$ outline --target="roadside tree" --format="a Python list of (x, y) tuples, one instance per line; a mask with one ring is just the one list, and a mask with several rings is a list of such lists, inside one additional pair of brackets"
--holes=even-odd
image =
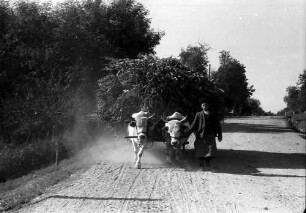
[(208, 71), (207, 67), (209, 62), (207, 52), (211, 48), (206, 44), (199, 44), (199, 46), (193, 46), (189, 45), (186, 50), (182, 49), (180, 54), (179, 55), (181, 62), (191, 70), (198, 73), (203, 73), (204, 76), (207, 76), (207, 71)]
[(69, 127), (74, 126), (95, 108), (95, 91), (97, 87), (97, 80), (106, 75), (104, 67), (109, 61), (108, 57), (135, 57), (139, 54), (154, 53), (154, 48), (164, 33), (151, 29), (147, 11), (141, 4), (131, 0), (112, 1), (109, 5), (99, 0), (65, 1), (53, 7), (50, 3), (39, 3), (32, 1), (18, 1), (11, 5), (5, 1), (0, 0), (0, 48), (0, 79), (1, 83), (0, 100), (0, 132), (8, 136), (3, 136), (6, 142), (13, 141), (21, 143), (30, 141), (36, 138), (42, 138), (50, 136), (54, 126), (62, 133)]
[(297, 82), (296, 86), (289, 86), (286, 90), (287, 93), (285, 97), (284, 96), (284, 100), (287, 105), (287, 109), (290, 111), (298, 113), (302, 113), (305, 112), (306, 108), (306, 102), (305, 104), (306, 96), (306, 70), (304, 69), (303, 73), (299, 75), (299, 78)]
[(235, 111), (236, 114), (242, 114), (244, 104), (246, 101), (252, 94), (255, 90), (253, 86), (249, 86), (248, 81), (246, 77), (246, 73), (245, 66), (235, 59), (231, 57), (228, 51), (221, 51), (219, 59), (220, 59), (220, 66), (218, 69), (218, 71), (213, 73), (212, 80), (217, 83), (218, 86), (223, 90), (224, 90), (225, 104), (227, 111)]

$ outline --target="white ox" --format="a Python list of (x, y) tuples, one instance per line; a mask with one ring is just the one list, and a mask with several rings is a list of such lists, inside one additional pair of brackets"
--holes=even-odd
[(131, 116), (136, 120), (134, 122), (130, 122), (128, 125), (127, 133), (128, 131), (128, 137), (132, 143), (135, 155), (134, 164), (135, 168), (141, 169), (141, 159), (145, 146), (146, 148), (147, 142), (147, 123), (149, 119), (153, 117), (153, 115), (149, 117), (147, 112), (139, 111), (141, 112), (135, 113)]
[(165, 124), (165, 130), (167, 131), (166, 138), (166, 162), (172, 164), (174, 159), (178, 161), (182, 159), (182, 149), (184, 145), (188, 138), (187, 134), (190, 128), (190, 125), (187, 119), (187, 116), (185, 117), (180, 114), (181, 113), (176, 112), (172, 115), (167, 117), (167, 120)]

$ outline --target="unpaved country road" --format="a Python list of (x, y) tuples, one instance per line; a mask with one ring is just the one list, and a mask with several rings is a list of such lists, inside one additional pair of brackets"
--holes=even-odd
[(233, 212), (273, 212), (278, 213), (303, 212), (305, 208), (305, 139), (298, 134), (288, 129), (283, 119), (279, 118), (258, 117), (228, 118), (224, 125), (224, 140), (217, 144), (219, 149), (217, 163), (217, 172), (204, 172), (199, 170), (197, 161), (193, 157), (192, 142), (185, 154), (185, 160), (179, 164), (170, 166), (165, 163), (165, 148), (163, 143), (156, 143), (149, 149), (145, 150), (142, 162), (142, 169), (134, 169), (131, 164), (133, 157), (132, 147), (125, 140), (109, 141), (101, 140), (100, 145), (95, 146), (83, 153), (84, 158), (93, 158), (92, 165), (87, 171), (74, 175), (69, 179), (56, 185), (48, 190), (48, 193), (36, 198), (28, 205), (17, 212), (37, 212), (41, 213), (50, 212), (168, 212), (181, 213), (192, 212), (196, 213)]

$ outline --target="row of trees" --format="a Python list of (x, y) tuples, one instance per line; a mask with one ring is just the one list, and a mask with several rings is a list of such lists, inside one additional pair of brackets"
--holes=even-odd
[(279, 113), (283, 113), (286, 112), (288, 113), (293, 112), (298, 114), (306, 111), (306, 102), (305, 104), (306, 96), (306, 70), (304, 69), (302, 74), (299, 75), (298, 80), (295, 86), (291, 86), (287, 87), (286, 91), (287, 93), (285, 97), (284, 96), (284, 100), (287, 105), (287, 107)]
[(12, 5), (7, 1), (0, 0), (0, 134), (3, 141), (18, 143), (51, 136), (53, 130), (57, 134), (63, 134), (68, 128), (73, 129), (79, 121), (84, 120), (85, 115), (95, 109), (95, 92), (97, 88), (97, 80), (107, 74), (103, 68), (109, 61), (106, 57), (125, 58), (136, 58), (138, 54), (147, 54), (154, 53), (154, 48), (159, 42), (163, 34), (150, 28), (150, 20), (147, 16), (148, 12), (142, 5), (132, 0), (117, 0), (110, 3), (105, 3), (100, 0), (69, 1), (59, 4), (54, 7), (49, 3), (40, 4), (36, 2), (20, 1)]
[[(178, 59), (171, 58), (161, 59), (151, 56), (138, 58), (139, 55), (154, 54), (154, 47), (158, 45), (163, 33), (151, 29), (147, 10), (140, 4), (132, 0), (117, 0), (110, 3), (105, 3), (100, 0), (69, 1), (59, 4), (54, 7), (49, 3), (40, 4), (35, 2), (21, 1), (11, 5), (6, 1), (0, 0), (0, 56), (0, 130), (2, 139), (7, 142), (14, 141), (30, 141), (34, 139), (48, 137), (52, 134), (63, 134), (67, 129), (82, 128), (81, 122), (85, 121), (87, 115), (98, 109), (98, 114), (108, 120), (118, 120), (119, 115), (125, 117), (132, 112), (118, 108), (119, 101), (124, 108), (121, 98), (131, 96), (132, 92), (135, 99), (135, 105), (147, 104), (153, 109), (163, 109), (167, 111), (179, 110), (185, 113), (193, 113), (198, 110), (198, 103), (204, 100), (211, 102), (219, 113), (233, 112), (239, 115), (263, 114), (259, 100), (250, 98), (254, 90), (253, 86), (249, 86), (245, 73), (245, 66), (231, 56), (228, 51), (220, 51), (220, 66), (217, 71), (213, 72), (210, 80), (207, 72), (209, 61), (207, 53), (211, 48), (206, 44), (200, 44), (196, 46), (189, 46), (181, 51)], [(112, 96), (105, 96), (114, 86), (117, 88)], [(110, 100), (105, 100), (101, 97), (114, 98)], [(127, 77), (135, 81), (123, 80)]]
[[(231, 111), (241, 115), (261, 114), (260, 101), (251, 98), (254, 88), (248, 85), (245, 66), (235, 59), (226, 51), (220, 52), (220, 68), (209, 77), (209, 62), (207, 53), (211, 48), (207, 45), (189, 46), (182, 50), (178, 58), (158, 58), (154, 56), (154, 49), (164, 34), (151, 28), (147, 10), (140, 4), (133, 0), (117, 0), (107, 3), (100, 0), (67, 1), (53, 6), (49, 3), (40, 3), (22, 0), (12, 4), (8, 1), (0, 0), (0, 149), (5, 144), (13, 145), (30, 144), (34, 141), (35, 146), (28, 145), (28, 149), (21, 148), (20, 152), (14, 151), (15, 155), (8, 164), (1, 163), (0, 172), (9, 172), (6, 176), (20, 175), (34, 164), (41, 163), (45, 157), (50, 156), (43, 162), (48, 163), (52, 158), (52, 154), (44, 155), (55, 147), (48, 144), (43, 148), (43, 142), (58, 135), (66, 146), (87, 142), (83, 136), (87, 134), (93, 117), (94, 125), (101, 121), (111, 124), (119, 124), (145, 104), (158, 116), (165, 116), (177, 111), (187, 115), (191, 119), (199, 108), (201, 101), (209, 102), (222, 118), (226, 112)], [(0, 155), (0, 162), (5, 162), (1, 156), (12, 156), (8, 151), (7, 155)], [(20, 160), (15, 159), (20, 155)]]
[(306, 96), (306, 70), (304, 69), (302, 74), (299, 75), (298, 80), (295, 86), (291, 86), (287, 87), (286, 91), (287, 93), (284, 98), (284, 100), (287, 105), (284, 109), (280, 110), (277, 114), (280, 115), (287, 116), (286, 117), (291, 128), (292, 128), (297, 131), (305, 133), (306, 127), (306, 102), (305, 104)]
[(207, 53), (211, 48), (206, 44), (200, 44), (197, 46), (188, 46), (186, 50), (182, 49), (179, 57), (181, 62), (190, 69), (196, 72), (203, 73), (203, 75), (214, 83), (217, 87), (223, 91), (221, 94), (224, 99), (223, 108), (224, 106), (223, 113), (230, 113), (238, 115), (265, 115), (266, 113), (261, 107), (260, 101), (251, 97), (255, 90), (253, 85), (249, 86), (248, 81), (246, 77), (246, 67), (242, 64), (236, 59), (231, 56), (229, 51), (224, 50), (220, 52), (219, 60), (220, 66), (217, 71), (213, 71), (210, 78), (209, 67), (209, 61)]
[(236, 59), (231, 56), (229, 51), (221, 51), (220, 53), (219, 60), (220, 66), (216, 72), (212, 73), (212, 80), (215, 81), (218, 86), (224, 90), (225, 104), (226, 110), (238, 115), (260, 115), (263, 111), (260, 107), (260, 101), (255, 99), (250, 98), (255, 90), (253, 85), (249, 86), (248, 81), (246, 77), (246, 67), (242, 64)]

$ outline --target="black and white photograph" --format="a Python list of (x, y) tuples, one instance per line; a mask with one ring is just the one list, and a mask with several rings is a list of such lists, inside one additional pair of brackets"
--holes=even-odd
[(306, 213), (306, 0), (66, 0), (0, 0), (0, 212), (7, 213), (194, 213)]

